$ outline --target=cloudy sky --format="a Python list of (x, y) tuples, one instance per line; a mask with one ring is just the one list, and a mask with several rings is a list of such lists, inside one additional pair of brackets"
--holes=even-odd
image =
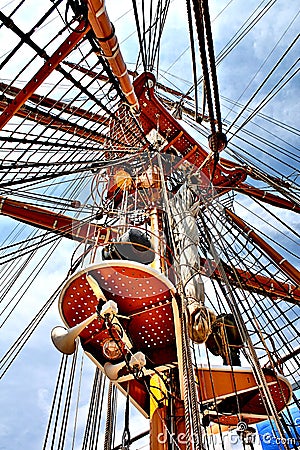
[[(222, 0), (210, 2), (215, 48), (215, 54), (219, 55), (245, 23), (249, 24), (253, 17), (269, 5), (269, 9), (264, 16), (218, 65), (218, 74), (220, 93), (222, 97), (222, 115), (226, 123), (231, 124), (240, 108), (233, 102), (242, 103), (247, 102), (294, 39), (299, 29), (299, 0), (279, 0), (270, 2), (264, 1)], [(55, 302), (2, 380), (0, 424), (0, 450), (14, 450), (18, 448), (41, 450), (61, 356), (53, 347), (50, 341), (50, 330), (61, 322)], [(19, 295), (21, 300), (15, 314), (4, 324), (0, 342), (1, 354), (5, 352), (66, 276), (71, 256), (76, 246), (75, 242), (63, 242), (47, 261), (33, 284), (26, 281), (34, 266), (34, 262), (29, 262), (27, 272), (19, 280), (6, 302)], [(186, 21), (185, 2), (173, 0), (171, 4), (161, 51), (158, 80), (185, 92), (192, 86), (191, 63)], [(130, 69), (134, 69), (137, 58), (137, 41), (130, 1), (108, 0), (107, 7), (115, 27), (126, 60)], [(294, 77), (263, 109), (263, 113), (290, 126), (297, 128), (299, 85)], [(299, 54), (299, 43), (295, 43), (266, 85), (249, 106), (254, 109), (264, 97), (296, 61)], [(84, 373), (79, 407), (78, 434), (83, 433), (94, 371), (94, 365), (84, 357)], [(27, 22), (40, 16), (44, 8), (50, 7), (50, 0), (45, 0), (42, 7), (40, 0), (26, 0), (19, 13), (19, 21), (26, 28)], [(272, 141), (290, 151), (294, 151), (295, 135), (275, 126)], [(147, 429), (147, 423), (132, 410), (132, 436)], [(6, 27), (0, 29), (0, 55), (4, 56), (14, 44), (13, 39), (5, 39)], [(17, 223), (1, 216), (0, 227), (1, 237), (5, 240)], [(266, 120), (260, 119), (248, 130), (270, 137), (261, 127), (267, 127)], [(17, 1), (2, 1), (1, 10), (7, 15), (17, 5)], [(279, 162), (270, 161), (273, 167), (286, 171), (286, 175), (292, 174), (292, 168), (283, 167)], [(14, 233), (23, 239), (32, 231), (19, 227)], [(132, 445), (132, 449), (147, 448), (146, 438), (138, 444)], [(15, 66), (17, 71), (19, 57), (22, 61), (26, 54), (20, 52), (15, 59)], [(4, 72), (1, 79), (13, 79), (13, 73)], [(252, 213), (240, 207), (240, 212), (249, 219)], [(285, 217), (292, 220), (292, 226), (296, 226), (295, 217), (286, 212)], [(194, 131), (203, 145), (207, 145), (201, 133)], [(123, 417), (120, 413), (118, 428), (122, 431)], [(44, 254), (43, 249), (35, 257), (41, 259)], [(236, 137), (232, 144), (242, 145)], [(264, 148), (268, 149), (267, 143), (261, 143)], [(198, 76), (202, 72), (198, 63)], [(70, 439), (66, 448), (71, 449)], [(3, 278), (10, 275), (2, 272)], [(75, 420), (73, 411), (70, 420)], [(264, 153), (260, 162), (267, 157)], [(77, 442), (75, 449), (81, 448)]]

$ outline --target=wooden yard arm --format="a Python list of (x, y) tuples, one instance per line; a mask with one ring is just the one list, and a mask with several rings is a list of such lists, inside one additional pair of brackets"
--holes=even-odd
[(297, 287), (300, 285), (300, 272), (270, 245), (262, 238), (252, 229), (239, 217), (230, 210), (226, 208), (225, 210), (228, 218), (239, 228), (248, 235), (249, 239), (259, 246), (262, 251), (274, 262), (276, 266), (280, 268), (289, 278), (295, 282)]
[[(288, 301), (292, 303), (296, 303), (300, 302), (300, 287), (295, 285), (277, 281), (276, 279), (246, 270), (235, 267), (231, 267), (223, 261), (222, 265), (230, 284), (241, 288), (247, 291), (263, 295), (267, 295), (272, 299)], [(205, 276), (209, 276), (214, 279), (224, 280), (217, 264), (213, 261), (201, 259), (201, 273)]]
[(300, 206), (297, 204), (291, 201), (278, 196), (263, 190), (256, 188), (245, 183), (241, 183), (238, 187), (238, 191), (243, 193), (251, 197), (257, 198), (263, 202), (270, 204), (277, 207), (294, 211), (300, 214)]
[(5, 108), (0, 117), (0, 128), (1, 130), (19, 110), (37, 89), (58, 66), (81, 40), (85, 36), (89, 30), (89, 26), (85, 28), (85, 23), (83, 20), (77, 27), (60, 46), (51, 57), (49, 57), (45, 63), (37, 72), (27, 84), (24, 88), (19, 91), (11, 103)]
[[(48, 112), (46, 113), (41, 110), (34, 109), (26, 105), (22, 105), (15, 113), (16, 116), (28, 119), (51, 128), (66, 132), (83, 138), (87, 138), (93, 141), (99, 142), (104, 145), (106, 138), (103, 134), (94, 131), (82, 126), (75, 124), (70, 121), (52, 115)], [(6, 109), (9, 104), (7, 101), (0, 100), (0, 111)]]
[(98, 245), (106, 243), (108, 239), (115, 237), (115, 231), (108, 227), (103, 227), (97, 224), (91, 223), (88, 221), (83, 221), (58, 213), (53, 212), (33, 205), (13, 200), (0, 196), (0, 214), (4, 215), (33, 226), (37, 228), (45, 229), (62, 236), (77, 241), (82, 241), (93, 244)]
[[(33, 104), (54, 110), (58, 110), (71, 115), (80, 117), (94, 122), (101, 123), (108, 121), (108, 118), (104, 115), (100, 115), (86, 110), (78, 107), (72, 106), (67, 103), (53, 99), (49, 97), (45, 97), (37, 94), (32, 94), (29, 99)], [(18, 95), (20, 93), (21, 89), (7, 84), (3, 82), (0, 82), (0, 90), (2, 90), (5, 95), (14, 96)], [(9, 98), (5, 100), (9, 103)], [(70, 122), (70, 125), (76, 126)], [(42, 112), (37, 111), (38, 114)], [(57, 117), (56, 120), (60, 120)]]

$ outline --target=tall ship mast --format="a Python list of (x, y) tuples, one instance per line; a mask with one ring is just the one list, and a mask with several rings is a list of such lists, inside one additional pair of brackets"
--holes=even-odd
[(16, 0), (0, 6), (1, 58), (0, 138), (1, 288), (1, 377), (3, 389), (0, 434), (3, 448), (109, 450), (300, 449), (299, 387), (300, 343), (299, 322), (300, 282), (299, 259), (299, 157), (296, 101), (297, 93), (299, 12), (293, 2), (288, 7), (284, 1), (243, 2), (169, 1), (122, 2), (98, 0)]

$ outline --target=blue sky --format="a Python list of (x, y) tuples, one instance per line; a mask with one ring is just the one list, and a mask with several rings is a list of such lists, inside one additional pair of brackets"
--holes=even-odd
[[(60, 355), (53, 347), (50, 338), (50, 332), (53, 327), (61, 323), (56, 302), (38, 327), (2, 381), (0, 429), (0, 450), (14, 450), (21, 447), (25, 449), (41, 450), (60, 359)], [(299, 30), (299, 18), (291, 24), (299, 8), (298, 1), (277, 0), (276, 4), (243, 40), (218, 66), (218, 77), (221, 96), (243, 103), (247, 101)], [(12, 319), (6, 323), (1, 336), (1, 349), (6, 349), (19, 334), (64, 278), (69, 267), (70, 257), (77, 244), (71, 241), (62, 243), (24, 295)], [(183, 19), (185, 15), (185, 2), (174, 0), (171, 4), (161, 56), (159, 81), (175, 85), (184, 92), (191, 86), (191, 65), (189, 52), (184, 52), (189, 44), (188, 37)], [(213, 21), (213, 32), (215, 40), (215, 52), (217, 56), (229, 40), (259, 3), (253, 0), (234, 0), (229, 2), (221, 0), (210, 4)], [(136, 58), (136, 36), (132, 34), (134, 21), (131, 14), (123, 14), (131, 8), (131, 1), (107, 0), (107, 7), (115, 26), (128, 66), (133, 69)], [(291, 126), (297, 127), (299, 88), (299, 83), (294, 79), (261, 111)], [(81, 395), (78, 434), (83, 432), (94, 370), (94, 366), (88, 358), (84, 358), (84, 376)], [(51, 5), (50, 0), (45, 1), (43, 6), (39, 0), (26, 0), (25, 5), (17, 16), (20, 26), (26, 27), (40, 16), (43, 9)], [(287, 56), (268, 83), (266, 88), (270, 89), (280, 77), (296, 60), (299, 54), (298, 43)], [(292, 152), (295, 142), (295, 136), (275, 127), (274, 130), (285, 142), (277, 141)], [(0, 54), (4, 54), (14, 44), (11, 32), (8, 39), (4, 26), (0, 31)], [(132, 410), (132, 436), (147, 429), (147, 423)], [(17, 223), (10, 219), (0, 217), (0, 234), (4, 239)], [(227, 103), (223, 102), (222, 114), (229, 122), (236, 116), (237, 106), (230, 113)], [(23, 60), (31, 54), (27, 49), (15, 58), (15, 69), (21, 65), (18, 58)], [(11, 296), (16, 296), (26, 280), (26, 277), (19, 279)], [(296, 218), (287, 211), (282, 217), (292, 221), (293, 226), (297, 226)], [(253, 220), (252, 212), (239, 208), (245, 219)], [(9, 4), (2, 10), (7, 14), (18, 3), (16, 2)], [(14, 76), (11, 71), (1, 73), (2, 79), (9, 79)], [(147, 438), (132, 448), (147, 448)], [(206, 142), (201, 134), (195, 132), (195, 136), (206, 146)], [(264, 60), (277, 43), (277, 47), (263, 66)], [(123, 417), (120, 412), (118, 428), (122, 431)], [(255, 107), (261, 97), (260, 93), (250, 106)], [(262, 119), (257, 122), (262, 126), (267, 126)], [(182, 52), (183, 56), (175, 63), (173, 62)], [(43, 30), (39, 30), (39, 37), (43, 39)], [(43, 250), (35, 257), (42, 258)], [(29, 265), (27, 275), (34, 266)], [(81, 444), (77, 444), (74, 449), (79, 450)], [(52, 32), (56, 33), (54, 22)], [(271, 234), (270, 228), (265, 231)]]

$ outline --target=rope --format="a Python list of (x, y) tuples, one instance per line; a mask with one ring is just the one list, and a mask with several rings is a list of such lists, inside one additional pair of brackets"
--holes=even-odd
[(202, 70), (204, 83), (204, 88), (206, 96), (210, 126), (212, 134), (216, 132), (215, 128), (214, 111), (213, 107), (211, 87), (208, 67), (208, 63), (206, 51), (205, 33), (203, 15), (201, 0), (193, 0), (194, 13), (197, 31), (199, 44), (199, 48), (201, 59)]
[[(125, 418), (124, 429), (122, 437), (122, 449), (125, 450), (129, 450), (130, 446), (131, 439), (130, 435), (129, 424), (129, 404), (130, 406), (129, 399), (129, 394), (127, 391), (126, 403), (125, 414)], [(128, 391), (129, 389), (129, 382), (128, 384)]]
[(134, 14), (137, 30), (139, 43), (140, 49), (140, 54), (141, 54), (144, 71), (145, 72), (147, 71), (147, 67), (146, 54), (144, 47), (144, 40), (142, 37), (141, 32), (138, 15), (137, 6), (136, 0), (132, 0), (134, 12)]
[[(191, 448), (198, 450), (203, 449), (202, 440), (202, 433), (200, 419), (200, 415), (196, 391), (195, 380), (192, 360), (190, 350), (190, 343), (188, 335), (188, 331), (186, 325), (186, 317), (184, 312), (181, 319), (182, 338), (183, 366), (184, 396), (185, 418), (185, 426), (187, 450), (191, 450)], [(182, 311), (185, 311), (185, 300), (182, 294)], [(194, 445), (191, 447), (192, 441)]]
[(76, 364), (77, 364), (78, 347), (77, 346), (75, 352), (72, 358), (72, 362), (71, 369), (69, 375), (68, 385), (65, 400), (65, 404), (61, 421), (61, 428), (57, 446), (54, 450), (63, 450), (64, 448), (65, 442), (68, 423), (71, 402), (74, 384)]
[[(190, 0), (186, 0), (187, 8), (188, 19), (189, 31), (191, 49), (192, 63), (193, 72), (194, 86), (194, 90), (195, 112), (195, 119), (197, 122), (198, 116), (198, 100), (197, 79), (197, 72), (196, 57), (194, 41), (194, 36), (192, 22), (191, 4)], [(205, 95), (203, 95), (203, 100), (204, 102)], [(204, 110), (203, 113), (204, 115)]]
[(103, 408), (103, 398), (105, 387), (105, 379), (102, 373), (97, 366), (95, 371), (94, 380), (91, 394), (88, 414), (82, 447), (82, 450), (96, 450), (98, 447), (98, 435), (102, 416)]
[[(157, 75), (159, 71), (159, 63), (160, 49), (161, 45), (160, 44), (164, 27), (166, 21), (167, 15), (171, 1), (169, 0), (165, 0), (165, 4), (163, 7), (161, 2), (158, 3), (155, 22), (156, 26), (155, 31), (155, 38), (157, 35), (157, 39), (150, 40), (152, 39), (149, 35), (149, 44), (152, 42), (153, 49), (151, 53), (150, 64), (150, 68), (154, 67), (155, 60), (156, 58)], [(154, 44), (156, 40), (156, 46)]]
[(229, 111), (229, 112), (225, 118), (225, 121), (229, 113), (231, 112), (234, 105), (238, 105), (239, 100), (241, 99), (247, 90), (254, 81), (255, 79), (259, 74), (262, 70), (265, 65), (275, 51), (275, 50), (283, 39), (287, 33), (289, 29), (290, 29), (300, 13), (300, 10), (296, 15), (291, 21), (283, 33), (277, 41), (274, 47), (273, 48), (266, 57), (265, 59), (251, 79), (245, 88), (244, 88), (239, 97), (235, 102), (232, 102), (232, 107)]
[(46, 20), (62, 1), (63, 0), (57, 0), (49, 9), (35, 25), (28, 32), (24, 33), (18, 28), (11, 18), (13, 14), (12, 12), (9, 16), (5, 16), (1, 10), (0, 13), (0, 19), (5, 26), (11, 29), (17, 34), (20, 39), (20, 41), (14, 48), (6, 57), (0, 64), (0, 71), (4, 67), (7, 62), (11, 59), (24, 43), (30, 46), (44, 59), (46, 55), (45, 52), (38, 47), (31, 39), (30, 37), (42, 24)]
[(28, 325), (10, 348), (5, 354), (0, 361), (0, 369), (4, 370), (0, 374), (0, 379), (3, 377), (25, 345), (52, 305), (57, 297), (67, 279), (67, 276), (63, 281), (58, 287), (49, 299), (33, 319)]
[[(219, 65), (223, 60), (252, 29), (262, 18), (271, 8), (276, 2), (276, 0), (270, 0), (266, 6), (260, 12), (259, 9), (265, 0), (262, 1), (255, 9), (242, 25), (232, 38), (228, 42), (217, 56), (216, 60), (216, 64)], [(186, 96), (192, 92), (193, 86), (187, 91)], [(203, 80), (203, 76), (198, 79), (197, 85)], [(224, 9), (231, 3), (230, 1), (229, 3)], [(168, 68), (169, 71), (172, 66)], [(255, 17), (252, 19), (253, 15)]]
[(212, 34), (210, 16), (209, 9), (208, 0), (202, 0), (202, 8), (205, 26), (206, 36), (206, 40), (208, 52), (210, 68), (210, 74), (212, 82), (212, 86), (214, 101), (215, 110), (217, 123), (218, 127), (218, 130), (221, 134), (222, 130), (221, 114), (219, 93), (216, 67), (214, 51), (213, 38)]
[[(267, 82), (271, 76), (275, 71), (283, 60), (299, 39), (299, 34), (292, 42), (282, 55), (277, 62), (273, 67), (269, 73), (264, 79), (264, 80), (254, 93), (247, 102), (239, 114), (234, 121), (233, 121), (228, 129), (228, 133), (229, 132), (245, 110)], [(235, 134), (248, 122), (248, 118), (235, 132)], [(249, 119), (254, 116), (254, 112), (248, 117), (250, 117)], [(297, 60), (294, 64), (295, 65), (297, 64)], [(232, 135), (230, 139), (232, 139)]]
[(62, 378), (64, 373), (65, 373), (67, 362), (67, 355), (62, 355), (61, 361), (55, 387), (55, 392), (54, 392), (52, 404), (49, 416), (48, 421), (47, 427), (42, 450), (46, 449), (49, 436), (51, 427), (51, 425), (54, 415), (56, 400), (58, 395), (59, 387)]
[(106, 421), (105, 428), (104, 441), (104, 445), (103, 449), (106, 450), (111, 450), (112, 441), (111, 443), (112, 437), (112, 399), (113, 389), (115, 388), (112, 382), (109, 382), (109, 385), (107, 397), (107, 406)]
[(72, 441), (71, 450), (74, 450), (75, 446), (75, 442), (77, 427), (78, 422), (79, 404), (81, 391), (81, 387), (83, 371), (84, 354), (83, 353), (81, 359), (80, 372), (78, 386), (77, 397), (75, 411), (74, 421), (73, 434)]
[[(258, 387), (262, 390), (264, 395), (262, 397), (269, 415), (269, 417), (272, 417), (275, 423), (281, 438), (281, 441), (285, 449), (288, 450), (288, 446), (285, 441), (284, 436), (284, 432), (272, 397), (260, 364), (254, 347), (238, 307), (236, 300), (233, 295), (230, 286), (228, 278), (221, 262), (218, 267), (219, 267), (224, 283), (224, 287), (227, 292), (227, 297), (230, 303), (231, 309), (243, 341), (246, 343), (250, 358), (248, 359), (252, 364), (254, 374), (257, 380)], [(214, 259), (217, 260), (218, 258), (214, 244), (211, 241), (211, 251)]]
[(60, 409), (62, 404), (63, 398), (65, 379), (66, 381), (67, 368), (68, 358), (66, 358), (66, 362), (64, 366), (64, 370), (62, 374), (62, 377), (60, 381), (60, 388), (58, 392), (58, 399), (54, 398), (54, 400), (55, 404), (57, 400), (56, 413), (52, 432), (51, 449), (52, 450), (54, 449), (56, 434), (59, 424)]

